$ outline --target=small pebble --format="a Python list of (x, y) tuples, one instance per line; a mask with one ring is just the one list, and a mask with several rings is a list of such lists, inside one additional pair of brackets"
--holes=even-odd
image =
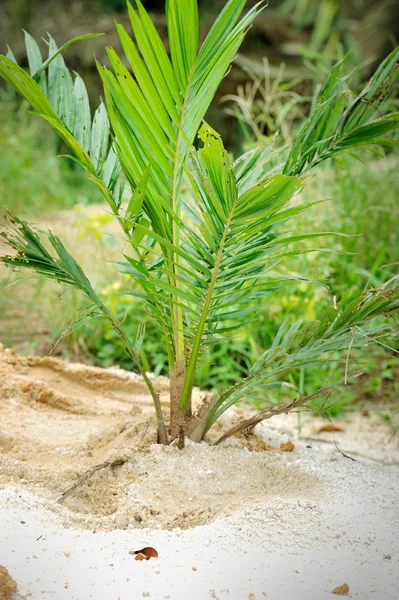
[(280, 445), (280, 449), (284, 452), (291, 452), (294, 450), (295, 446), (291, 441), (286, 442), (288, 443), (281, 443)]

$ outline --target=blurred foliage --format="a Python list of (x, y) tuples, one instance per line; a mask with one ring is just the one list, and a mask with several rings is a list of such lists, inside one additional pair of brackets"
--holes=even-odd
[(63, 153), (63, 148), (56, 137), (41, 120), (32, 118), (27, 112), (27, 103), (17, 103), (12, 93), (2, 91), (0, 95), (0, 197), (1, 205), (16, 211), (23, 215), (32, 213), (36, 214), (58, 208), (70, 208), (77, 203), (86, 204), (101, 200), (95, 187), (74, 164), (56, 156)]

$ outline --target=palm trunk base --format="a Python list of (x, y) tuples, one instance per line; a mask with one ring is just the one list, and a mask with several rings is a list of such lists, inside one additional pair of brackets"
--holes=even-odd
[(186, 372), (185, 361), (181, 360), (176, 362), (176, 363), (170, 374), (170, 419), (169, 432), (172, 439), (180, 438), (179, 439), (178, 447), (183, 447), (184, 445), (185, 429), (187, 421), (191, 418), (191, 401), (186, 410), (181, 410), (179, 404)]

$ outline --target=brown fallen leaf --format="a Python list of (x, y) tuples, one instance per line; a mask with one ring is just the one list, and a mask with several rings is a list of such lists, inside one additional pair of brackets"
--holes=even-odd
[(134, 555), (135, 555), (135, 560), (148, 560), (151, 558), (158, 558), (158, 552), (152, 547), (145, 547), (140, 550), (134, 551), (133, 550), (129, 551), (129, 554)]
[(328, 432), (340, 432), (344, 431), (345, 427), (343, 424), (331, 423), (320, 427), (317, 431), (317, 433)]
[(331, 593), (337, 595), (347, 595), (349, 592), (349, 588), (348, 584), (345, 583), (335, 588)]
[(288, 443), (281, 443), (280, 445), (280, 449), (285, 452), (291, 452), (294, 450), (295, 446), (291, 441), (286, 442)]

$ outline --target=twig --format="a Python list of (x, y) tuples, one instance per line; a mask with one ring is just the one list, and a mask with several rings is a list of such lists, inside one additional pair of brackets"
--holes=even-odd
[(70, 495), (73, 491), (89, 478), (96, 472), (100, 470), (108, 467), (112, 468), (116, 466), (123, 465), (126, 461), (120, 458), (113, 461), (107, 461), (95, 466), (90, 469), (73, 485), (64, 492), (62, 494), (58, 501), (60, 503), (64, 501), (66, 497)]
[[(370, 461), (389, 466), (393, 465), (394, 466), (399, 465), (399, 461), (387, 462), (383, 459), (379, 459), (371, 457), (356, 451), (352, 451), (350, 452), (360, 458), (363, 458)], [(301, 441), (310, 441), (315, 442), (321, 444), (333, 444), (336, 442), (333, 440), (328, 440), (324, 438), (320, 439), (321, 438), (309, 437), (303, 437)], [(338, 447), (337, 450), (342, 454)], [(351, 460), (357, 460), (350, 457)]]
[[(344, 457), (352, 461), (357, 462), (357, 460), (350, 456), (346, 454), (338, 447), (335, 436), (335, 432), (333, 430), (333, 442), (338, 452)], [(328, 420), (331, 425), (333, 425), (333, 423), (329, 416), (328, 415), (324, 415), (324, 417)], [(345, 375), (345, 380), (347, 376), (347, 372)], [(352, 338), (352, 342), (353, 340), (355, 338)], [(348, 353), (348, 357), (349, 359), (349, 355)]]
[(296, 400), (291, 400), (284, 403), (278, 403), (268, 407), (250, 418), (242, 422), (230, 429), (216, 441), (213, 445), (218, 445), (225, 440), (235, 434), (259, 423), (276, 415), (290, 412), (290, 411), (301, 406), (314, 398), (331, 393), (331, 388), (322, 388), (310, 396), (302, 396)]
[(354, 458), (344, 453), (338, 446), (336, 441), (334, 431), (333, 433), (333, 442), (338, 452), (344, 457), (352, 461), (356, 462), (358, 461)]

